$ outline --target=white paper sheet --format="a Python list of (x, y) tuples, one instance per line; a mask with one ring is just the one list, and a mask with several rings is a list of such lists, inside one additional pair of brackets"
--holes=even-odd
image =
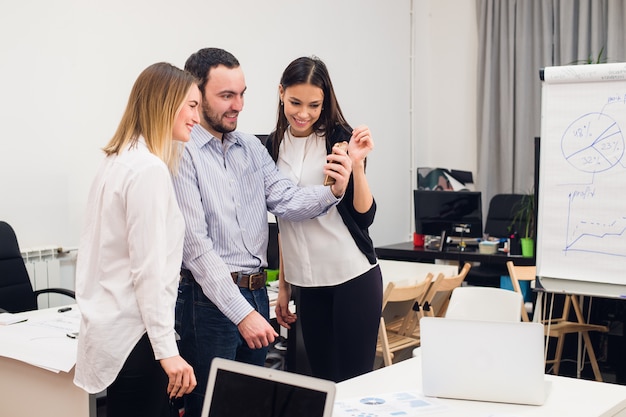
[(335, 402), (333, 416), (340, 417), (353, 417), (357, 416), (378, 417), (420, 416), (442, 411), (451, 408), (435, 399), (425, 397), (416, 391), (405, 391), (401, 392), (386, 393), (374, 396), (352, 398)]
[(69, 372), (76, 363), (77, 340), (67, 337), (67, 333), (78, 331), (80, 324), (80, 313), (75, 305), (69, 312), (58, 313), (56, 309), (49, 309), (48, 314), (36, 314), (28, 317), (28, 321), (0, 327), (0, 356), (16, 359), (55, 372)]

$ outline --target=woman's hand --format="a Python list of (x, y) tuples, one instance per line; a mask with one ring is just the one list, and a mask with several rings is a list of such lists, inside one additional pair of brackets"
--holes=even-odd
[(352, 136), (349, 142), (348, 149), (348, 154), (353, 162), (353, 166), (360, 165), (369, 153), (374, 147), (374, 145), (369, 128), (364, 125), (354, 128), (353, 131)]
[(179, 398), (186, 394), (190, 393), (196, 387), (197, 383), (193, 368), (179, 355), (172, 357), (159, 360), (162, 367), (166, 373), (169, 379), (167, 390), (167, 392), (170, 398)]
[(290, 329), (292, 324), (297, 320), (297, 316), (289, 310), (289, 304), (291, 297), (291, 287), (289, 283), (284, 283), (284, 285), (279, 286), (279, 291), (277, 300), (275, 310), (277, 321), (281, 326)]
[(341, 149), (338, 147), (333, 147), (331, 154), (327, 155), (327, 162), (324, 167), (324, 174), (335, 179), (335, 183), (330, 186), (334, 196), (338, 198), (343, 196), (347, 187), (352, 171), (352, 160), (345, 150)]

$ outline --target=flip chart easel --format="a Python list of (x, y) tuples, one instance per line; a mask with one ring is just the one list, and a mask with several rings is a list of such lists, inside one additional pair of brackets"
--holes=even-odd
[(538, 202), (537, 270), (542, 286), (548, 290), (616, 298), (626, 297), (626, 63), (549, 67), (543, 69), (541, 136)]

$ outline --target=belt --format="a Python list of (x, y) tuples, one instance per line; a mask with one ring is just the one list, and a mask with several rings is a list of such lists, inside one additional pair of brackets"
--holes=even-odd
[(239, 272), (232, 272), (231, 276), (233, 279), (234, 283), (243, 288), (247, 288), (253, 291), (265, 287), (266, 283), (267, 276), (265, 271), (256, 273), (246, 274)]
[[(242, 288), (247, 288), (253, 291), (265, 287), (266, 283), (267, 276), (265, 271), (256, 273), (246, 274), (240, 272), (232, 272), (231, 276), (235, 284)], [(181, 277), (188, 279), (193, 280), (192, 272), (186, 269), (181, 269)]]

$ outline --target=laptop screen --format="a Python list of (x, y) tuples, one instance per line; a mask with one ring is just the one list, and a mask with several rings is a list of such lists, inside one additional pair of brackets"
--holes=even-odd
[(212, 368), (202, 417), (323, 417), (330, 416), (332, 405), (334, 401), (334, 384), (328, 381), (319, 380), (309, 377), (266, 368), (238, 363), (226, 363), (214, 360)]

